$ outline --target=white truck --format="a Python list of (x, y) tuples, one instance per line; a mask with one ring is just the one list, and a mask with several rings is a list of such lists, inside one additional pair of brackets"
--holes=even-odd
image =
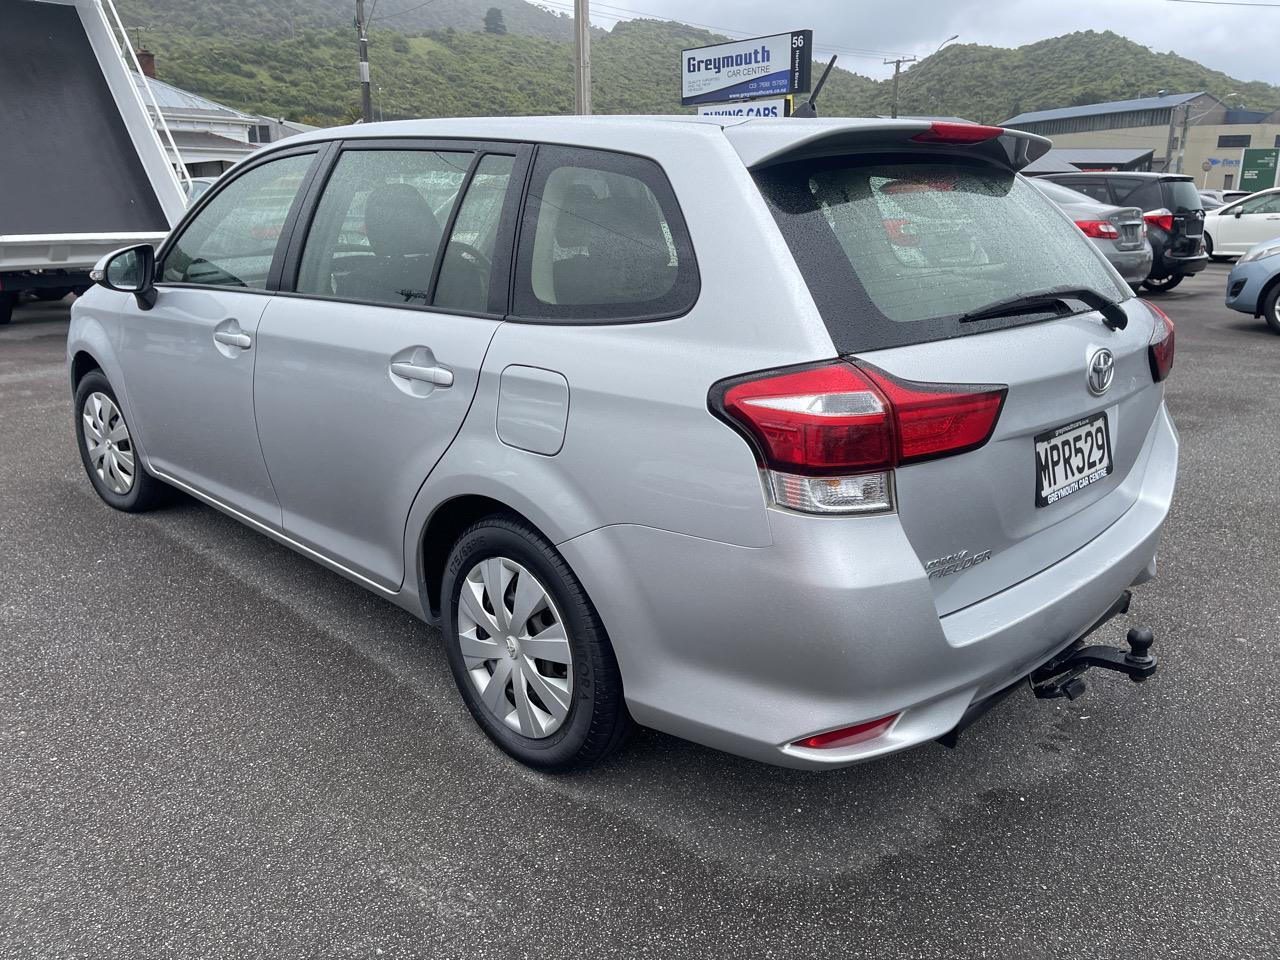
[(57, 299), (89, 286), (88, 272), (101, 255), (131, 243), (159, 242), (185, 211), (184, 191), (129, 70), (140, 69), (111, 0), (0, 0), (0, 324), (7, 323), (23, 292), (44, 299)]

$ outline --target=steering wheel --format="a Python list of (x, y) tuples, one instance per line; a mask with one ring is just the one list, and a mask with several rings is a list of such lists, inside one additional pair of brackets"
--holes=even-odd
[(456, 252), (474, 261), (487, 272), (492, 269), (492, 259), (477, 248), (464, 242), (451, 240), (446, 249), (446, 255)]

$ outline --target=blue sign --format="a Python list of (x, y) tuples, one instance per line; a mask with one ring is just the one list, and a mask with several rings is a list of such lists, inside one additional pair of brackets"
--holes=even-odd
[(810, 90), (812, 31), (804, 30), (790, 33), (682, 50), (682, 105), (731, 101), (768, 96), (782, 96)]

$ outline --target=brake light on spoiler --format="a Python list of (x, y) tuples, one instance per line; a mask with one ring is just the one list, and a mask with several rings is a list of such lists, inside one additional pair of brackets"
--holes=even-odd
[(1002, 136), (1005, 132), (1004, 128), (997, 126), (941, 121), (931, 123), (930, 128), (909, 138), (914, 142), (929, 143), (971, 144), (985, 142)]
[(902, 465), (966, 452), (986, 444), (993, 432), (1007, 393), (1007, 386), (931, 384), (900, 380), (866, 363), (836, 360), (821, 364), (764, 372), (719, 382), (711, 389), (709, 408), (751, 442), (775, 502), (781, 506), (809, 513), (848, 514), (883, 512), (893, 509), (892, 470)]

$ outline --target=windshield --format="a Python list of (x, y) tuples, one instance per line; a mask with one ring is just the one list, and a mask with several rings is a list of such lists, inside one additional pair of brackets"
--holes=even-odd
[(1009, 170), (978, 164), (923, 162), (911, 156), (895, 162), (857, 162), (846, 158), (779, 165), (757, 173), (757, 180), (841, 352), (927, 341), (1014, 325), (1057, 315), (1053, 309), (962, 324), (959, 317), (996, 303), (1061, 287), (1089, 289), (1114, 302), (1131, 295), (1088, 240), (1035, 188)]

